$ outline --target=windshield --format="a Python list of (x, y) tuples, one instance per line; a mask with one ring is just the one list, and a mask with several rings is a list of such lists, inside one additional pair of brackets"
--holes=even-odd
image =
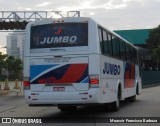
[(31, 39), (30, 48), (32, 49), (47, 48), (64, 47), (81, 46), (88, 46), (88, 24), (86, 23), (52, 23), (54, 24), (49, 24), (34, 26), (31, 27)]

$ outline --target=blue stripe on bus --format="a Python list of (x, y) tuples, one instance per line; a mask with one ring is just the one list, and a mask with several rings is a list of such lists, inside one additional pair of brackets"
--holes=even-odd
[(82, 83), (89, 83), (89, 77), (86, 77), (83, 81), (79, 82)]
[(58, 65), (54, 64), (52, 65), (31, 65), (30, 68), (30, 80), (31, 80), (44, 71), (50, 68), (57, 66)]

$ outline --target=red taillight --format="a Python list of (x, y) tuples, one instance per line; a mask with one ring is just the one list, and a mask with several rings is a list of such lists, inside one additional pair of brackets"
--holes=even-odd
[(99, 79), (90, 79), (90, 84), (98, 84), (99, 83)]
[(25, 86), (29, 86), (30, 85), (30, 81), (23, 81), (23, 85)]
[(23, 85), (25, 90), (30, 89), (30, 81), (23, 81)]
[(99, 87), (99, 75), (90, 75), (89, 84), (90, 82), (90, 87)]

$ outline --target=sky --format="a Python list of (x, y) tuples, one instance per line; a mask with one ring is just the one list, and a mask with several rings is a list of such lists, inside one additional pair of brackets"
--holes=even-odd
[[(90, 17), (97, 21), (100, 24), (112, 30), (118, 30), (139, 29), (145, 29), (157, 27), (160, 23), (160, 0), (44, 0), (0, 0), (0, 11), (81, 11), (81, 16), (88, 17)], [(6, 42), (6, 35), (7, 33), (0, 32), (0, 47), (5, 46)]]

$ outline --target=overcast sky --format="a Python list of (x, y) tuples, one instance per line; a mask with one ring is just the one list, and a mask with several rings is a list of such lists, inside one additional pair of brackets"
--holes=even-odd
[[(91, 17), (104, 26), (112, 30), (136, 29), (145, 29), (157, 27), (160, 23), (160, 0), (44, 0), (0, 0), (0, 11), (81, 11), (81, 16), (90, 17)], [(6, 45), (5, 44), (5, 33), (0, 32), (0, 46)]]

